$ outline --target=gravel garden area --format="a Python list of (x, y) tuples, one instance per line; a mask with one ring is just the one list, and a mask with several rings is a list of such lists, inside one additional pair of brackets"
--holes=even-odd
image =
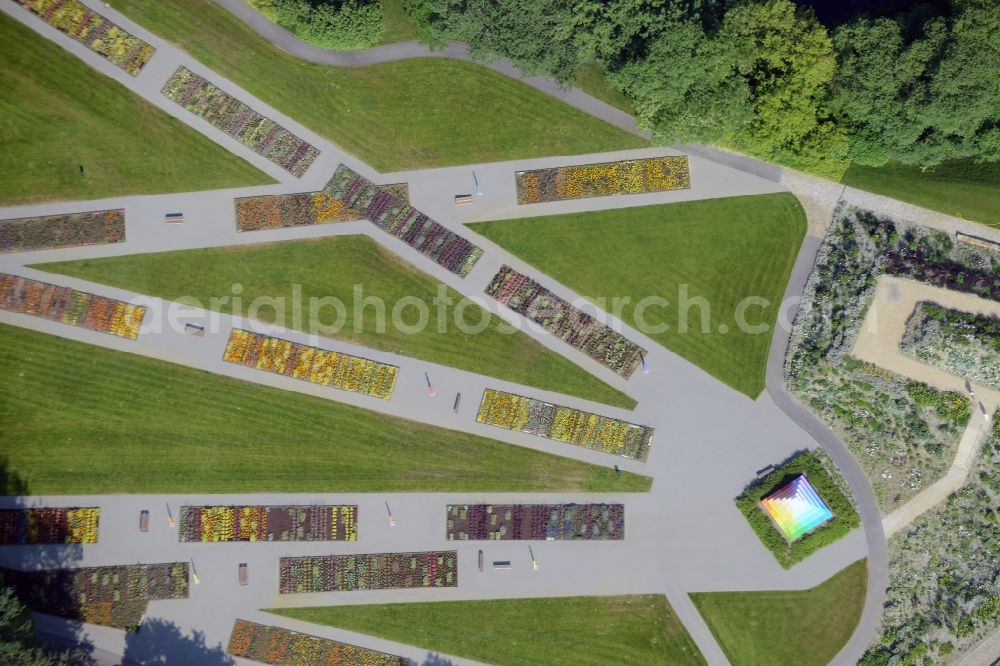
[(789, 389), (830, 425), (852, 450), (866, 472), (882, 511), (887, 514), (942, 476), (950, 466), (959, 440), (970, 417), (970, 400), (963, 394), (935, 389), (848, 356), (873, 294), (878, 276), (887, 273), (990, 298), (1000, 295), (1000, 286), (995, 283), (996, 260), (983, 249), (953, 243), (946, 234), (917, 227), (904, 227), (859, 209), (839, 210), (818, 254), (816, 266), (807, 284), (800, 312), (795, 323), (785, 368)]
[(1000, 317), (969, 313), (944, 307), (930, 302), (920, 302), (908, 321), (901, 347), (903, 352), (921, 361), (984, 385), (1000, 390)]

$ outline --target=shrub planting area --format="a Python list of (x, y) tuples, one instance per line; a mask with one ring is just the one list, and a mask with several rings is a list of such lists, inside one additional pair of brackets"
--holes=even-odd
[(966, 244), (955, 244), (947, 234), (918, 227), (901, 227), (864, 210), (846, 209), (838, 211), (818, 255), (815, 268), (806, 285), (801, 308), (794, 325), (785, 368), (788, 387), (834, 429), (853, 452), (866, 473), (882, 511), (888, 513), (938, 479), (949, 468), (962, 433), (971, 414), (967, 396), (936, 389), (851, 358), (849, 354), (880, 275), (887, 273), (993, 299), (1000, 297), (1000, 282), (995, 277), (1000, 267), (1000, 258), (990, 256), (987, 250)]
[[(785, 461), (764, 477), (754, 480), (736, 500), (736, 505), (746, 518), (765, 547), (772, 552), (782, 567), (788, 568), (824, 547), (836, 541), (860, 525), (860, 519), (850, 497), (846, 483), (825, 453), (818, 449), (813, 451), (799, 453)], [(804, 474), (817, 493), (833, 513), (833, 517), (824, 524), (790, 543), (773, 523), (759, 503), (762, 499), (788, 483), (800, 474)]]
[(276, 666), (314, 665), (331, 666), (409, 666), (411, 662), (405, 658), (277, 627), (257, 624), (238, 618), (234, 625), (227, 650), (228, 654)]
[(296, 176), (301, 177), (320, 153), (317, 149), (275, 122), (265, 117), (211, 83), (182, 66), (171, 76), (162, 89), (163, 94), (189, 111), (203, 118), (216, 127), (261, 155)]
[(1, 570), (5, 584), (14, 587), (18, 596), (31, 610), (89, 623), (137, 631), (149, 600), (188, 598), (189, 570), (188, 562), (159, 564), (145, 564), (31, 571)]
[(41, 544), (88, 544), (97, 543), (100, 509), (95, 507), (81, 508), (47, 508), (0, 509), (0, 545)]
[(477, 422), (502, 428), (531, 434), (570, 444), (643, 461), (647, 459), (652, 440), (653, 428), (643, 426), (497, 390), (486, 389), (476, 418)]
[(362, 358), (284, 340), (240, 329), (232, 329), (222, 360), (348, 391), (355, 392), (387, 400), (391, 398), (399, 367)]
[(178, 532), (180, 542), (281, 541), (357, 541), (357, 519), (358, 507), (354, 505), (326, 506), (320, 505), (259, 505), (255, 506), (184, 506), (180, 507)]
[(31, 315), (129, 339), (136, 339), (146, 308), (104, 297), (17, 276), (0, 273), (0, 309)]
[(562, 167), (516, 172), (515, 177), (518, 204), (524, 204), (613, 195), (646, 193), (690, 188), (688, 159), (685, 155)]
[(889, 586), (880, 630), (873, 644), (859, 664), (863, 666), (958, 663), (962, 654), (972, 648), (1000, 626), (1000, 511), (1000, 423), (995, 425), (972, 469), (966, 484), (935, 509), (923, 514), (889, 540)]
[(284, 557), (279, 560), (279, 591), (283, 594), (315, 592), (444, 587), (457, 587), (457, 551), (431, 551), (427, 552), (414, 552), (296, 557)]
[[(591, 596), (353, 605), (272, 609), (268, 612), (288, 617), (363, 633), (441, 653), (450, 654), (498, 666), (506, 666), (635, 664), (645, 666), (693, 666), (707, 663), (664, 595), (643, 595)], [(764, 660), (754, 666), (772, 662)]]
[(499, 505), (478, 504), (474, 505), (448, 505), (446, 530), (448, 540), (620, 540), (624, 538), (624, 504)]
[(904, 352), (921, 361), (981, 384), (1000, 390), (1000, 318), (950, 309), (931, 302), (922, 302), (917, 305), (907, 324), (901, 346)]
[(77, 0), (15, 0), (18, 4), (36, 14), (45, 21), (102, 56), (131, 75), (136, 76), (155, 53), (155, 49), (144, 41), (132, 35)]
[(537, 282), (504, 264), (484, 291), (507, 307), (535, 322), (554, 335), (627, 379), (639, 365), (646, 350), (549, 291)]
[(483, 250), (464, 238), (452, 232), (414, 208), (404, 199), (398, 196), (398, 191), (391, 188), (377, 186), (344, 165), (339, 166), (323, 191), (352, 209), (360, 212), (361, 216), (455, 274), (465, 277), (483, 254)]
[(123, 209), (4, 220), (0, 220), (0, 252), (14, 252), (122, 242), (125, 240), (125, 222)]

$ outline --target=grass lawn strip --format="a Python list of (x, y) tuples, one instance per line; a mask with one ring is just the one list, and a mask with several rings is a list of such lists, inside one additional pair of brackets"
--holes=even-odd
[[(843, 479), (835, 479), (836, 468), (820, 450), (798, 454), (779, 465), (766, 476), (752, 482), (736, 500), (737, 507), (747, 519), (765, 547), (771, 551), (783, 568), (788, 568), (820, 549), (836, 541), (860, 525), (860, 519), (850, 499)], [(805, 474), (809, 482), (834, 515), (825, 524), (789, 543), (760, 506), (760, 500), (786, 484), (800, 474)]]
[(600, 666), (606, 664), (641, 664), (645, 666), (674, 666), (699, 665), (707, 663), (663, 595), (546, 598), (314, 607), (273, 609), (268, 612), (304, 621), (341, 628), (499, 666), (534, 666), (541, 664), (556, 666)]
[[(31, 494), (310, 492), (448, 492), (649, 491), (651, 479), (623, 472), (620, 478), (608, 467), (599, 467), (459, 432), (420, 424), (323, 399), (280, 390), (12, 326), (0, 325), (0, 455), (6, 456), (9, 469), (23, 476)], [(177, 414), (185, 414), (183, 427), (178, 427)]]
[(70, 214), (0, 220), (0, 252), (24, 251), (123, 242), (125, 238), (125, 226), (124, 209), (117, 209)]
[(257, 624), (241, 619), (236, 619), (227, 649), (228, 654), (275, 666), (310, 664), (322, 664), (326, 666), (410, 666), (411, 662), (405, 658), (281, 628)]
[(296, 176), (301, 177), (320, 153), (317, 149), (273, 121), (265, 117), (206, 80), (182, 66), (171, 76), (162, 89), (163, 94), (189, 111), (202, 118), (253, 150)]
[(827, 664), (833, 659), (850, 637), (859, 620), (864, 603), (867, 585), (867, 560), (861, 559), (812, 589), (799, 591), (727, 592), (691, 593), (691, 598), (731, 664), (735, 666), (759, 666), (763, 664)]
[(440, 58), (420, 58), (362, 67), (333, 67), (309, 63), (277, 49), (220, 6), (203, 0), (114, 0), (109, 3), (147, 29), (178, 45), (215, 72), (382, 172), (548, 156), (582, 154), (646, 147), (648, 142), (583, 113), (527, 85), (476, 64)]
[[(620, 307), (622, 320), (732, 387), (754, 398), (763, 390), (771, 334), (788, 279), (806, 229), (805, 215), (796, 199), (790, 194), (749, 196), (472, 224), (471, 228), (569, 288), (606, 309), (615, 297), (628, 298)], [(746, 307), (742, 312), (748, 327), (739, 327), (737, 308), (750, 297), (763, 298), (769, 305)], [(670, 306), (653, 305), (637, 313), (637, 303), (650, 296), (668, 299)], [(639, 313), (647, 326), (640, 326)]]
[(128, 90), (125, 86), (101, 74), (65, 50), (5, 14), (0, 14), (0, 87), (0, 117), (4, 118), (5, 136), (0, 171), (0, 206), (58, 199), (77, 200), (141, 194), (193, 191), (274, 183), (270, 177)]
[[(293, 303), (296, 296), (292, 285), (300, 285), (303, 306), (313, 298), (332, 297), (345, 304), (343, 321), (333, 307), (317, 308), (315, 325), (305, 320), (300, 330), (388, 352), (395, 353), (497, 378), (629, 409), (635, 406), (635, 401), (522, 333), (513, 330), (471, 300), (458, 312), (464, 298), (362, 235), (266, 244), (135, 255), (44, 264), (40, 268), (171, 300), (189, 296), (219, 312), (252, 317), (266, 323), (276, 323), (279, 318), (275, 308), (265, 307), (251, 312), (247, 306), (260, 297), (282, 299), (280, 303)], [(428, 326), (413, 334), (390, 324), (379, 330), (378, 307), (363, 304), (366, 297), (379, 296), (386, 304), (386, 320), (394, 303), (413, 295), (429, 306)], [(434, 302), (437, 297), (454, 305), (440, 316)], [(232, 284), (242, 284), (241, 300), (233, 298)], [(286, 326), (296, 323), (283, 316)]]

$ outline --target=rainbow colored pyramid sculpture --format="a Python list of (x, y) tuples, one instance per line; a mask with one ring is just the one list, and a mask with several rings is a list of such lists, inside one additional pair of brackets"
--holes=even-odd
[(761, 500), (761, 504), (781, 531), (789, 541), (794, 541), (806, 533), (832, 518), (833, 514), (816, 492), (804, 475), (799, 475), (787, 484)]

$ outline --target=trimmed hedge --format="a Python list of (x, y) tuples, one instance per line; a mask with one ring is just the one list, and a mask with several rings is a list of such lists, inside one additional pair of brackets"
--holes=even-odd
[[(768, 475), (749, 484), (736, 500), (736, 505), (747, 519), (765, 547), (771, 551), (783, 568), (788, 568), (817, 551), (838, 540), (860, 525), (860, 518), (851, 500), (845, 483), (825, 454), (819, 450), (809, 452), (803, 451), (795, 454), (779, 465)], [(805, 474), (810, 483), (835, 515), (827, 523), (790, 544), (774, 525), (769, 516), (759, 505), (760, 500), (787, 483), (800, 474)]]

